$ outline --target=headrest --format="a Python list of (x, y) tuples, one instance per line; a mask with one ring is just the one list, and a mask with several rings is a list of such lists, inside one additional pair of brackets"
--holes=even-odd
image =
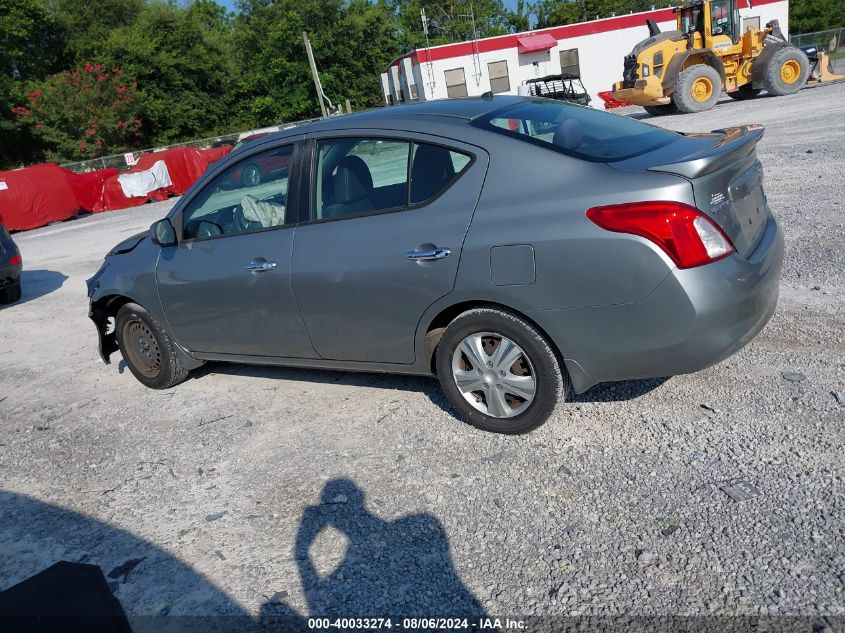
[(437, 194), (455, 175), (454, 166), (448, 149), (436, 146), (423, 144), (418, 147), (414, 154), (411, 173), (413, 202), (420, 202)]
[(582, 144), (583, 136), (582, 126), (577, 120), (570, 118), (560, 123), (555, 132), (553, 138), (553, 144), (569, 150), (575, 150)]
[(368, 195), (373, 190), (373, 183), (370, 171), (363, 159), (357, 156), (347, 156), (338, 164), (333, 180), (334, 203), (346, 203), (355, 201)]
[(448, 149), (432, 145), (423, 144), (419, 146), (414, 154), (412, 172), (412, 178), (418, 178), (424, 174), (441, 180), (442, 181), (448, 180), (455, 174), (453, 163)]

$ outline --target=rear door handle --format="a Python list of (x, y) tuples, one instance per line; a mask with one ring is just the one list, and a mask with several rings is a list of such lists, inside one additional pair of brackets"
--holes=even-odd
[(253, 262), (245, 266), (245, 270), (253, 272), (264, 272), (272, 270), (277, 267), (277, 262), (271, 262), (263, 261), (261, 262)]
[(411, 251), (407, 253), (407, 260), (419, 262), (432, 261), (443, 259), (451, 255), (451, 249), (444, 247), (436, 247), (428, 249)]

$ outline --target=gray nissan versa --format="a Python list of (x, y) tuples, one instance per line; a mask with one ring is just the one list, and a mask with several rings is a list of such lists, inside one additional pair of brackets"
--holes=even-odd
[[(689, 373), (717, 363), (749, 342), (764, 326), (775, 310), (784, 243), (762, 188), (762, 170), (755, 151), (764, 129), (750, 125), (700, 134), (680, 134), (593, 109), (543, 99), (487, 96), (393, 107), (326, 119), (263, 137), (216, 165), (149, 231), (117, 244), (88, 283), (91, 310), (104, 362), (119, 348), (131, 372), (147, 387), (166, 388), (183, 381), (191, 369), (212, 361), (435, 375), (459, 415), (481, 429), (505, 433), (525, 432), (544, 422), (562, 400), (599, 382)], [(261, 160), (288, 161), (290, 167), (253, 183), (230, 177), (244, 164)]]
[(0, 219), (0, 304), (9, 304), (21, 298), (21, 287), (20, 278), (22, 267), (22, 260), (19, 250), (10, 235), (1, 216)]

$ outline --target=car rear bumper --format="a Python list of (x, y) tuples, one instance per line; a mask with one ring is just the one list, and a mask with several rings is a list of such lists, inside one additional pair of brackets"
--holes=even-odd
[(747, 259), (734, 255), (708, 265), (686, 270), (674, 269), (644, 301), (633, 304), (535, 312), (530, 314), (549, 334), (557, 344), (569, 369), (575, 389), (580, 392), (599, 382), (668, 376), (697, 371), (717, 363), (739, 350), (761, 331), (773, 314), (777, 303), (784, 249), (783, 236), (771, 215), (759, 244)]

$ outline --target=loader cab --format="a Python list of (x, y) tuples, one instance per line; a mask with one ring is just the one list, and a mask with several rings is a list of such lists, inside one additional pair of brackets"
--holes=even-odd
[(693, 49), (705, 48), (716, 49), (723, 49), (737, 43), (739, 39), (738, 26), (739, 22), (738, 13), (735, 0), (695, 0), (686, 3), (677, 9), (677, 27), (688, 39), (688, 48)]

